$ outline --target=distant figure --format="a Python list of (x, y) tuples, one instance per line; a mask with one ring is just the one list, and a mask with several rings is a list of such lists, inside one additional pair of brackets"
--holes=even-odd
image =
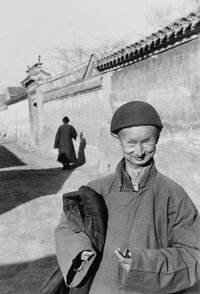
[(66, 115), (63, 119), (63, 125), (60, 126), (57, 131), (54, 144), (54, 148), (58, 148), (59, 153), (57, 161), (61, 162), (63, 165), (63, 170), (70, 169), (70, 163), (72, 163), (76, 161), (76, 155), (72, 139), (76, 140), (77, 134), (77, 133), (74, 127), (68, 124), (69, 123), (69, 119)]

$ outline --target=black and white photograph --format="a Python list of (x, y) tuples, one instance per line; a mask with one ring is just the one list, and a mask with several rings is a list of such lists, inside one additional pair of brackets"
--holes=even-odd
[(200, 0), (20, 0), (0, 0), (0, 245), (0, 294), (200, 294), (200, 38)]

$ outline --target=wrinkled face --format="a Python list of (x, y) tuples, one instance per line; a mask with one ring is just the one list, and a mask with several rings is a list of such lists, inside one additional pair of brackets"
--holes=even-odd
[(122, 148), (125, 159), (136, 166), (143, 166), (148, 163), (155, 153), (156, 151), (156, 146), (159, 136), (159, 132), (155, 126), (137, 126), (139, 127), (135, 127), (125, 128), (119, 131), (118, 136), (121, 143)]

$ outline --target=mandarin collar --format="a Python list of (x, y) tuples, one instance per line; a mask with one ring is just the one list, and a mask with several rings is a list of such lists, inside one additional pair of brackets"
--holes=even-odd
[[(147, 166), (139, 181), (139, 190), (140, 192), (147, 189), (148, 188), (153, 184), (153, 179), (154, 179), (157, 172), (155, 165), (154, 159), (152, 159), (151, 163)], [(121, 191), (123, 184), (123, 182), (124, 178), (131, 181), (130, 177), (126, 171), (125, 168), (125, 158), (122, 158), (118, 164), (116, 168), (116, 173), (115, 171), (118, 180), (119, 186), (119, 190)]]

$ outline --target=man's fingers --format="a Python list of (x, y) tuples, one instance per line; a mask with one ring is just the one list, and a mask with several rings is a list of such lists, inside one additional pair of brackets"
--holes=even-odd
[(115, 252), (115, 254), (120, 262), (123, 262), (124, 260), (124, 258), (121, 252), (120, 251), (119, 247), (118, 250), (113, 251)]
[(130, 265), (123, 263), (122, 264), (123, 268), (128, 272), (130, 269)]
[(89, 258), (93, 256), (95, 253), (95, 252), (91, 250), (89, 251), (83, 251), (81, 255), (81, 259), (86, 261), (90, 259)]
[(123, 252), (123, 256), (126, 258), (131, 258), (131, 251), (130, 253), (129, 249), (127, 249)]

